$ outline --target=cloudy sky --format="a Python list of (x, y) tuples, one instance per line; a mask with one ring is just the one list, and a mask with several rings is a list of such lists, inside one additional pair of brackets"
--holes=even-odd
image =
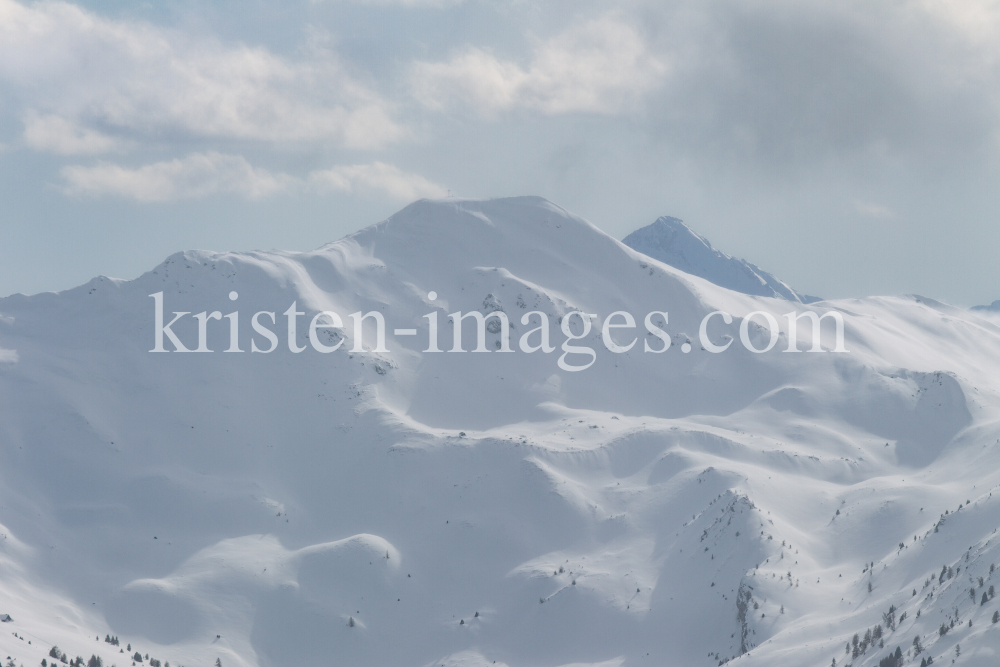
[(99, 274), (132, 279), (179, 249), (311, 249), (386, 217), (417, 197), (542, 195), (619, 238), (665, 214), (680, 217), (724, 251), (748, 258), (805, 292), (831, 297), (918, 293), (966, 306), (1000, 298), (1000, 3), (987, 0), (770, 0), (639, 0), (623, 2), (496, 0), (249, 0), (150, 2), (95, 0), (74, 3), (0, 0), (0, 294), (66, 289)]

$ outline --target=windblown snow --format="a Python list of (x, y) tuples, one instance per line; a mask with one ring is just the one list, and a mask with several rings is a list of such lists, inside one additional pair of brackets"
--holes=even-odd
[[(379, 224), (312, 252), (181, 252), (132, 282), (102, 278), (66, 292), (0, 298), (0, 611), (13, 619), (0, 625), (0, 657), (33, 667), (53, 651), (122, 667), (134, 662), (227, 667), (324, 665), (561, 667), (712, 666), (731, 660), (750, 666), (922, 664), (996, 665), (1000, 657), (998, 584), (1000, 492), (1000, 327), (972, 312), (913, 295), (811, 303), (790, 289), (781, 299), (732, 291), (638, 252), (543, 199), (419, 201)], [(559, 318), (575, 310), (596, 314), (590, 345), (599, 345), (601, 322), (613, 312), (668, 311), (669, 350), (602, 353), (586, 372), (562, 372), (553, 353), (502, 353), (496, 327), (487, 332), (488, 353), (426, 353), (430, 313), (438, 313), (444, 351), (451, 348), (447, 313), (501, 310), (510, 317), (512, 344), (525, 331), (521, 315), (538, 310), (550, 316), (556, 341)], [(382, 312), (387, 323), (387, 352), (353, 351), (353, 328), (323, 332), (345, 343), (335, 353), (289, 352), (282, 313), (293, 301), (303, 313), (293, 344), (310, 346), (308, 322), (317, 312)], [(206, 320), (209, 354), (153, 354), (153, 298), (161, 291), (167, 312), (240, 312), (239, 354), (223, 352), (231, 344), (227, 320)], [(699, 345), (699, 323), (714, 310), (733, 314), (731, 327), (716, 318), (709, 334), (719, 343), (755, 310), (773, 315), (782, 328), (781, 344), (759, 355), (738, 344), (716, 355)], [(788, 311), (842, 314), (847, 353), (835, 353), (825, 330), (822, 353), (786, 353)], [(250, 353), (250, 314), (275, 311), (279, 346), (270, 354)], [(193, 349), (199, 324), (188, 314), (173, 330)], [(808, 349), (809, 327), (801, 327), (799, 349)], [(470, 320), (466, 350), (477, 342)]]

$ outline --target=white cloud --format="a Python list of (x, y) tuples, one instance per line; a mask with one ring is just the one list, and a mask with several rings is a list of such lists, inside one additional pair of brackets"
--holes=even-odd
[(1000, 4), (993, 0), (965, 0), (958, 2), (951, 0), (923, 0), (917, 4), (918, 10), (955, 27), (962, 33), (964, 38), (975, 43), (990, 45), (994, 60), (997, 55), (997, 41), (1000, 36)]
[[(0, 0), (0, 79), (18, 93), (26, 107), (40, 110), (40, 118), (59, 117), (82, 128), (99, 123), (110, 131), (116, 129), (138, 136), (186, 135), (196, 137), (245, 139), (278, 142), (328, 142), (354, 148), (374, 148), (399, 139), (405, 132), (391, 117), (389, 106), (377, 93), (348, 74), (336, 55), (317, 49), (303, 60), (291, 61), (262, 48), (224, 45), (212, 40), (195, 38), (144, 23), (104, 19), (66, 2), (49, 2), (27, 5), (10, 0)], [(79, 132), (70, 135), (92, 148), (100, 142)], [(35, 144), (28, 145), (49, 147), (45, 140)]]
[(311, 172), (309, 179), (310, 184), (319, 191), (331, 190), (344, 192), (383, 193), (394, 199), (402, 201), (410, 201), (421, 198), (442, 198), (448, 193), (445, 189), (421, 176), (403, 171), (394, 166), (380, 162), (364, 165), (341, 166), (330, 169)]
[(282, 174), (273, 174), (266, 170), (255, 168), (242, 156), (225, 155), (214, 152), (192, 154), (181, 159), (159, 162), (135, 168), (129, 168), (102, 161), (94, 166), (70, 166), (62, 168), (61, 173), (68, 183), (65, 190), (68, 194), (96, 196), (109, 195), (149, 202), (196, 198), (218, 193), (236, 194), (251, 199), (256, 199), (284, 191), (295, 184), (295, 178)]
[(252, 165), (242, 156), (207, 152), (192, 154), (182, 158), (130, 168), (107, 162), (100, 162), (93, 166), (67, 166), (60, 171), (66, 182), (64, 190), (67, 194), (79, 196), (113, 196), (145, 202), (157, 202), (197, 198), (215, 194), (229, 194), (251, 199), (258, 199), (281, 193), (311, 191), (322, 194), (330, 191), (368, 195), (384, 195), (396, 200), (409, 201), (424, 197), (442, 197), (447, 190), (421, 176), (403, 171), (393, 165), (377, 162), (370, 164), (337, 166), (329, 169), (313, 171), (304, 179), (280, 172), (276, 173)]
[(81, 127), (71, 120), (55, 115), (41, 116), (31, 111), (24, 119), (25, 130), (24, 135), (25, 142), (32, 148), (65, 155), (105, 153), (121, 147), (121, 142), (113, 138), (91, 129)]
[(577, 24), (538, 46), (527, 69), (472, 46), (446, 63), (416, 63), (412, 79), (414, 94), (426, 107), (439, 108), (452, 101), (461, 100), (486, 112), (522, 107), (552, 114), (575, 112), (616, 113), (638, 102), (644, 94), (657, 87), (668, 70), (668, 65), (648, 48), (641, 34), (633, 27), (607, 14), (599, 19)]
[(855, 207), (858, 212), (867, 217), (879, 219), (892, 219), (896, 217), (896, 212), (890, 208), (876, 203), (857, 200), (855, 203)]

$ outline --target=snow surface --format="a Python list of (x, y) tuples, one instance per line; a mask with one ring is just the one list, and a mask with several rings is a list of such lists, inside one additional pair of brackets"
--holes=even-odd
[(678, 218), (663, 216), (647, 226), (633, 232), (623, 239), (624, 244), (637, 251), (690, 274), (698, 276), (723, 287), (746, 294), (779, 298), (802, 303), (817, 302), (819, 298), (801, 294), (771, 274), (744, 260), (733, 257), (714, 248), (708, 240), (692, 230)]
[[(989, 622), (1000, 601), (981, 597), (997, 581), (1000, 465), (1000, 327), (968, 311), (915, 295), (798, 304), (731, 291), (642, 255), (547, 201), (527, 197), (486, 201), (419, 201), (379, 224), (312, 252), (178, 253), (134, 282), (100, 278), (65, 292), (0, 298), (0, 610), (15, 620), (0, 626), (0, 655), (32, 667), (56, 644), (71, 657), (100, 655), (107, 666), (132, 662), (103, 636), (175, 666), (369, 665), (414, 667), (712, 665), (733, 657), (746, 666), (875, 665), (899, 645), (909, 665), (930, 654), (940, 664), (977, 665), (997, 665), (1000, 627)], [(513, 342), (525, 329), (519, 315), (537, 308), (552, 316), (555, 345), (562, 341), (556, 319), (576, 308), (599, 315), (591, 343), (599, 346), (600, 321), (614, 311), (669, 310), (670, 349), (662, 354), (601, 352), (593, 367), (575, 374), (558, 370), (555, 353), (426, 354), (428, 312), (446, 313), (502, 307), (511, 317)], [(308, 346), (307, 318), (322, 310), (385, 313), (389, 353), (347, 352), (354, 332), (336, 354), (290, 353), (284, 343), (272, 354), (152, 354), (153, 293), (163, 291), (167, 311), (240, 311), (240, 347), (249, 349), (251, 313), (300, 306), (298, 342)], [(843, 313), (848, 353), (785, 353), (787, 332), (772, 353), (752, 354), (737, 343), (720, 355), (699, 349), (698, 324), (710, 311), (728, 310), (736, 321), (709, 331), (717, 343), (752, 311), (770, 312), (783, 324), (788, 310)], [(854, 658), (844, 645), (880, 623), (884, 641)], [(228, 346), (227, 322), (209, 322), (210, 349)], [(189, 315), (173, 329), (190, 344), (197, 333)], [(417, 328), (416, 337), (393, 336), (393, 328)], [(894, 630), (882, 617), (894, 605)], [(914, 658), (914, 636), (926, 650)]]

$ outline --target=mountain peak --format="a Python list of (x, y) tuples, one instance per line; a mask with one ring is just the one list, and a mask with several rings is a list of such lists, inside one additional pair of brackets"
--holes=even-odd
[(821, 299), (800, 293), (784, 282), (753, 264), (715, 249), (708, 240), (695, 232), (680, 219), (664, 215), (651, 224), (633, 232), (623, 239), (624, 244), (637, 251), (680, 270), (731, 290), (752, 295), (779, 298), (801, 303), (812, 303)]

